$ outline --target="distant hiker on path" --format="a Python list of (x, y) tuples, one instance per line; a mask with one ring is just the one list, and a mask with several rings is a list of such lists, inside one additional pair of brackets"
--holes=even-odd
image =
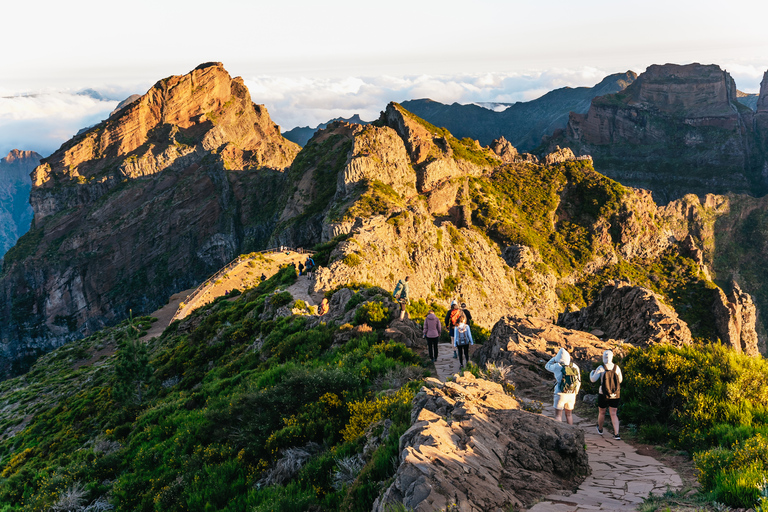
[(474, 344), (470, 328), (466, 321), (466, 317), (462, 311), (459, 316), (459, 323), (455, 326), (454, 343), (454, 348), (458, 349), (458, 356), (460, 364), (460, 370), (464, 365), (464, 364), (469, 362), (469, 346)]
[(423, 329), (423, 336), (426, 338), (428, 346), (429, 356), (432, 362), (436, 362), (438, 355), (438, 340), (442, 330), (442, 326), (439, 320), (436, 316), (433, 310), (430, 310), (424, 322)]
[(298, 266), (299, 274), (299, 276), (303, 275), (304, 271), (304, 264), (300, 262)]
[(590, 372), (590, 380), (595, 383), (599, 378), (601, 382), (598, 395), (598, 407), (599, 411), (598, 415), (597, 430), (601, 436), (603, 433), (603, 427), (605, 418), (606, 408), (610, 411), (611, 422), (614, 430), (614, 439), (620, 439), (619, 430), (619, 421), (617, 415), (617, 410), (620, 400), (620, 385), (623, 379), (620, 368), (612, 362), (613, 354), (611, 350), (606, 350), (603, 354), (603, 364), (596, 369)]
[(263, 273), (262, 272), (261, 278), (260, 278), (262, 282), (266, 280), (267, 278), (265, 274)]
[(305, 263), (306, 271), (307, 276), (311, 277), (315, 266), (315, 263), (312, 257), (310, 257), (312, 256), (308, 257)]
[(409, 288), (408, 286), (409, 276), (406, 276), (404, 279), (400, 279), (396, 285), (394, 290), (393, 295), (400, 305), (400, 320), (403, 320), (405, 315), (405, 307), (409, 302)]
[[(451, 303), (451, 309), (447, 313), (445, 319), (445, 325), (449, 332), (449, 335), (451, 339), (451, 343), (455, 348), (454, 337), (454, 332), (456, 325), (458, 325), (460, 316), (462, 312), (459, 308), (458, 304), (455, 299)], [(458, 351), (454, 350), (453, 358), (457, 358), (457, 352)]]
[(581, 375), (579, 367), (572, 362), (570, 355), (565, 348), (561, 348), (557, 354), (545, 364), (545, 368), (554, 374), (556, 382), (554, 389), (554, 407), (556, 411), (555, 419), (562, 422), (563, 411), (565, 410), (566, 420), (568, 424), (573, 424), (572, 412), (575, 405), (575, 400), (581, 384)]
[(471, 313), (464, 302), (461, 303), (461, 308), (466, 317), (466, 323), (469, 325), (472, 321), (472, 317)]
[(327, 297), (324, 297), (318, 309), (318, 313), (320, 316), (324, 315), (328, 312), (329, 308), (329, 302)]

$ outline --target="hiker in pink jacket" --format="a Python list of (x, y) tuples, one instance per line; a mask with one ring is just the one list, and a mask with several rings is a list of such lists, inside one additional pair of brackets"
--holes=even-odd
[(438, 354), (438, 340), (442, 330), (442, 325), (440, 321), (436, 316), (432, 310), (430, 310), (424, 322), (423, 329), (423, 335), (427, 340), (429, 355), (432, 362), (436, 361)]

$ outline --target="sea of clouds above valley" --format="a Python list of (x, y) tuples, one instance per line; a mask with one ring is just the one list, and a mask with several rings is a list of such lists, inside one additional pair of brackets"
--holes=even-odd
[[(285, 131), (298, 126), (315, 126), (336, 117), (350, 117), (355, 114), (368, 121), (374, 120), (390, 101), (400, 102), (411, 99), (429, 98), (444, 103), (510, 103), (535, 99), (551, 90), (563, 87), (593, 86), (610, 74), (627, 70), (608, 70), (593, 68), (553, 69), (542, 72), (469, 74), (448, 76), (427, 75), (326, 78), (322, 79), (252, 75), (243, 77), (254, 102), (266, 105), (273, 120)], [(0, 90), (0, 158), (13, 149), (34, 150), (46, 157), (83, 128), (93, 125), (108, 117), (119, 101), (134, 93), (142, 94), (148, 90), (152, 83), (128, 85), (93, 87), (86, 91), (68, 91), (16, 92)], [(749, 92), (757, 92), (764, 70), (754, 66), (726, 66), (740, 89)]]

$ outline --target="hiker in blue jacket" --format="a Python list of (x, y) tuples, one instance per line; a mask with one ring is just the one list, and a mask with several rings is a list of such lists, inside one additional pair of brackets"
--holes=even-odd
[(556, 383), (554, 389), (554, 407), (556, 411), (555, 418), (558, 421), (562, 421), (563, 411), (565, 411), (566, 420), (568, 424), (573, 424), (572, 412), (575, 405), (575, 400), (581, 384), (581, 378), (580, 369), (571, 360), (570, 355), (565, 348), (560, 348), (557, 354), (545, 364), (545, 368), (554, 374)]
[(466, 322), (466, 315), (462, 312), (459, 316), (459, 321), (454, 330), (454, 335), (453, 339), (454, 349), (458, 350), (458, 356), (460, 364), (459, 369), (462, 369), (465, 363), (469, 363), (469, 346), (474, 344), (470, 327)]

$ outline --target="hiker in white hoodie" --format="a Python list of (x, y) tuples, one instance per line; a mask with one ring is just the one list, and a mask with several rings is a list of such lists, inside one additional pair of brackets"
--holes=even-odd
[(567, 423), (572, 425), (573, 421), (572, 412), (575, 405), (576, 396), (580, 388), (581, 380), (580, 370), (578, 366), (572, 363), (570, 355), (565, 348), (561, 348), (557, 354), (545, 364), (545, 368), (554, 374), (556, 382), (554, 389), (554, 407), (556, 411), (555, 419), (561, 422), (564, 409)]
[(598, 417), (597, 430), (600, 435), (603, 435), (603, 426), (607, 407), (609, 411), (614, 432), (614, 439), (620, 439), (619, 432), (619, 421), (617, 415), (617, 410), (620, 400), (620, 384), (623, 378), (620, 368), (612, 362), (613, 354), (609, 349), (603, 352), (603, 364), (596, 369), (590, 372), (590, 380), (595, 383), (599, 378), (601, 382), (598, 397), (598, 403), (599, 413)]

